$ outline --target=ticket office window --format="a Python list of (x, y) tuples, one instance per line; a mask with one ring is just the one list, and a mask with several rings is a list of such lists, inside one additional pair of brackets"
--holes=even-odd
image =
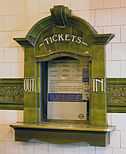
[(68, 57), (60, 57), (62, 58), (57, 58), (52, 60), (48, 62), (41, 62), (40, 64), (41, 74), (40, 72), (41, 86), (40, 99), (41, 107), (41, 121), (47, 121), (48, 119), (65, 120), (88, 120), (89, 106), (89, 76), (89, 65), (88, 60), (84, 60), (83, 62), (77, 59), (75, 59)]

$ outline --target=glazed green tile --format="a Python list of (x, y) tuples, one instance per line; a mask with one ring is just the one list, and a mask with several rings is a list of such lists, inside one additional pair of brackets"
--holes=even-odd
[(103, 93), (97, 94), (99, 93), (92, 93), (91, 98), (91, 106), (94, 108), (103, 109), (107, 106), (106, 103), (106, 95)]
[(93, 110), (95, 109), (90, 109), (91, 114), (90, 115), (89, 119), (91, 120), (89, 121), (92, 125), (103, 126), (107, 125), (107, 120), (105, 110), (99, 110), (97, 109)]
[(25, 100), (24, 107), (32, 107), (36, 108), (36, 94), (33, 92), (28, 92), (30, 93), (27, 92), (24, 97), (24, 102)]
[(24, 54), (24, 61), (27, 62), (33, 62), (35, 53), (35, 49), (33, 48), (26, 48)]
[(33, 107), (34, 108), (30, 107), (32, 108), (27, 108), (27, 106), (24, 110), (24, 123), (38, 123), (38, 110), (37, 109)]
[(92, 59), (92, 78), (104, 78), (105, 76), (105, 67), (104, 52), (103, 47), (96, 46), (96, 49), (95, 47), (93, 52)]

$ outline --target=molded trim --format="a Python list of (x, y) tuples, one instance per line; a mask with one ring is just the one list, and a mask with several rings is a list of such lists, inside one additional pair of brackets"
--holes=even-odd
[(107, 81), (107, 100), (108, 112), (109, 112), (112, 113), (110, 112), (117, 113), (115, 112), (122, 113), (126, 113), (126, 78), (108, 78)]
[(0, 109), (5, 110), (3, 109), (8, 110), (23, 110), (24, 108), (24, 86), (23, 88), (24, 79), (20, 78), (21, 79), (0, 79)]

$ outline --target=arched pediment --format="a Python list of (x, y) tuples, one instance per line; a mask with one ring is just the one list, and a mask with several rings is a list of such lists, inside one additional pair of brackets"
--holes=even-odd
[[(54, 6), (54, 8), (50, 9), (51, 15), (47, 17), (42, 19), (35, 24), (28, 33), (25, 38), (15, 38), (15, 40), (22, 46), (27, 47), (36, 47), (39, 41), (40, 44), (42, 37), (42, 41), (43, 40), (47, 38), (47, 40), (50, 33), (51, 35), (49, 36), (54, 37), (55, 37), (55, 42), (57, 38), (60, 41), (64, 40), (63, 39), (67, 42), (69, 40), (74, 42), (74, 38), (77, 38), (77, 40), (75, 40), (75, 43), (79, 43), (83, 42), (88, 45), (95, 44), (100, 44), (104, 45), (108, 43), (114, 36), (113, 34), (98, 34), (94, 28), (86, 21), (78, 17), (74, 16), (71, 14), (71, 10), (69, 8), (62, 5), (57, 5), (59, 6)], [(62, 36), (62, 30), (64, 35), (64, 31), (66, 31), (67, 36), (65, 35)], [(58, 36), (52, 36), (55, 34), (60, 35)], [(49, 38), (51, 42), (53, 38)], [(61, 33), (59, 33), (59, 28), (61, 31)], [(49, 41), (47, 42), (46, 40), (46, 43), (49, 43)], [(78, 35), (79, 33), (79, 37)]]

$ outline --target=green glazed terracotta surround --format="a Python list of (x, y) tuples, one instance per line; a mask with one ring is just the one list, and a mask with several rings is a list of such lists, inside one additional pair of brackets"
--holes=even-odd
[[(111, 127), (107, 125), (107, 98), (106, 86), (105, 65), (105, 50), (104, 52), (105, 45), (115, 36), (112, 34), (98, 34), (90, 24), (84, 20), (71, 14), (71, 10), (66, 7), (59, 5), (51, 9), (51, 15), (41, 20), (34, 25), (28, 33), (25, 38), (14, 38), (25, 50), (24, 57), (25, 55), (24, 64), (24, 124), (19, 124), (11, 125), (15, 130), (15, 139), (19, 141), (27, 141), (31, 139), (46, 140), (54, 143), (54, 136), (56, 136), (57, 143), (67, 143), (67, 141), (72, 142), (85, 141), (92, 145), (106, 146), (105, 145), (109, 144)], [(90, 89), (89, 106), (88, 120), (84, 121), (80, 121), (79, 126), (77, 121), (71, 121), (67, 123), (67, 121), (50, 121), (47, 118), (47, 103), (48, 87), (47, 89), (48, 81), (48, 62), (57, 58), (62, 58), (67, 57), (79, 60), (82, 65), (87, 58), (89, 65), (89, 85)], [(98, 141), (94, 142), (97, 137)], [(40, 71), (40, 67), (42, 68), (42, 72)], [(62, 123), (62, 127), (58, 126)]]

